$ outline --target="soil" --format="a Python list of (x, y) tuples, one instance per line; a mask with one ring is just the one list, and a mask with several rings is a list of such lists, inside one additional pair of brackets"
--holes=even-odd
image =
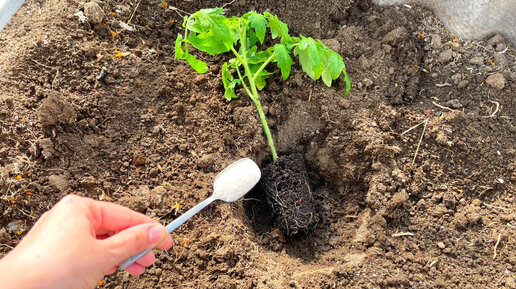
[[(345, 97), (343, 80), (330, 89), (306, 77), (297, 65), (288, 81), (282, 81), (278, 70), (270, 77), (261, 97), (280, 154), (300, 153), (305, 157), (312, 194), (321, 220), (313, 232), (298, 238), (287, 238), (277, 226), (262, 192), (254, 191), (242, 202), (213, 204), (172, 233), (177, 245), (167, 252), (159, 252), (156, 264), (140, 277), (131, 277), (121, 271), (104, 279), (103, 288), (516, 288), (516, 219), (515, 215), (516, 149), (513, 143), (516, 135), (516, 51), (500, 34), (470, 42), (449, 33), (429, 8), (422, 6), (379, 7), (367, 0), (235, 1), (98, 1), (104, 15), (99, 23), (80, 22), (77, 12), (84, 11), (85, 3), (74, 0), (27, 0), (0, 35), (0, 212), (0, 255), (8, 252), (40, 216), (64, 195), (71, 193), (122, 204), (167, 223), (211, 194), (213, 177), (224, 167), (240, 157), (252, 157), (261, 167), (271, 159), (254, 106), (246, 97), (226, 104), (218, 71), (224, 57), (200, 56), (209, 63), (210, 72), (200, 76), (184, 63), (173, 59), (173, 41), (181, 30), (182, 16), (202, 8), (224, 5), (230, 15), (269, 10), (289, 25), (291, 32), (319, 38), (344, 57), (352, 83), (351, 93)], [(119, 20), (134, 24), (134, 31), (122, 30)], [(99, 10), (93, 7), (95, 22), (99, 21)]]
[[(262, 171), (262, 176), (260, 183), (266, 197), (268, 203), (276, 220), (277, 225), (285, 235), (290, 237), (302, 233), (309, 233), (317, 224), (319, 218), (318, 211), (315, 206), (313, 197), (308, 179), (303, 157), (299, 152), (295, 154), (280, 156), (276, 161), (266, 165)], [(258, 215), (253, 215), (255, 222), (260, 223)], [(265, 214), (265, 211), (259, 215)]]

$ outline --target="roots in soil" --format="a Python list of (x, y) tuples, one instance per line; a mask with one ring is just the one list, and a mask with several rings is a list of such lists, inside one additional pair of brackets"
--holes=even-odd
[(293, 236), (302, 233), (307, 233), (314, 229), (319, 219), (315, 208), (315, 204), (307, 177), (303, 156), (300, 154), (293, 154), (279, 157), (276, 162), (270, 164), (262, 169), (262, 174), (261, 185), (265, 193), (268, 202), (277, 216), (277, 221), (278, 225), (284, 234), (288, 236)]

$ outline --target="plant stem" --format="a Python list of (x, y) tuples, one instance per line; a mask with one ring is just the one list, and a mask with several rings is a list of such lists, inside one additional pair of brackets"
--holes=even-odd
[[(188, 44), (187, 46), (188, 40), (187, 41), (188, 33), (188, 24), (191, 16), (189, 16), (186, 21), (185, 25), (185, 29), (184, 38), (185, 48), (184, 48), (186, 53), (188, 54)], [(181, 46), (183, 45), (182, 43)]]
[(252, 94), (249, 90), (249, 89), (244, 80), (244, 78), (241, 74), (240, 69), (239, 71), (239, 67), (237, 64), (236, 69), (236, 70), (240, 80), (241, 80), (241, 83), (244, 89), (248, 95), (252, 95)]
[(250, 80), (250, 83), (251, 89), (254, 95), (254, 98), (251, 98), (255, 104), (257, 109), (264, 129), (267, 139), (269, 147), (270, 147), (274, 163), (278, 158), (273, 139), (264, 113), (260, 102), (258, 93), (256, 87), (256, 86), (253, 80)]
[(274, 54), (272, 54), (262, 65), (256, 72), (253, 77), (253, 81), (255, 81), (258, 76), (261, 72), (267, 65), (270, 61), (272, 61), (274, 57)]
[(241, 45), (242, 55), (240, 55), (232, 46), (231, 50), (235, 55), (238, 61), (240, 61), (244, 67), (245, 73), (245, 77), (247, 77), (251, 91), (245, 86), (244, 77), (238, 71), (239, 77), (247, 93), (255, 105), (259, 114), (264, 130), (271, 152), (274, 163), (278, 158), (273, 139), (264, 113), (261, 104), (255, 82), (255, 76), (263, 70), (267, 63), (272, 60), (272, 56), (260, 67), (256, 74), (253, 75), (248, 65), (246, 57), (246, 45), (245, 41), (246, 39), (245, 26), (241, 31)]

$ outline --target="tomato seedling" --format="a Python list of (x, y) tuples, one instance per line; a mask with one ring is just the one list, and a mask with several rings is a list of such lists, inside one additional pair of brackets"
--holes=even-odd
[[(189, 52), (189, 46), (212, 55), (231, 52), (235, 57), (224, 63), (221, 70), (223, 86), (225, 90), (224, 94), (228, 101), (238, 98), (234, 88), (240, 84), (256, 106), (261, 120), (274, 161), (278, 158), (272, 137), (261, 105), (258, 91), (263, 89), (266, 85), (266, 80), (272, 73), (266, 70), (268, 64), (275, 63), (280, 70), (284, 81), (290, 76), (293, 60), (291, 55), (297, 56), (304, 72), (315, 81), (321, 78), (328, 87), (343, 73), (345, 81), (347, 94), (350, 88), (350, 81), (346, 71), (343, 59), (340, 55), (326, 46), (319, 40), (304, 36), (294, 37), (289, 35), (288, 26), (275, 15), (266, 12), (262, 14), (252, 11), (247, 13), (240, 17), (225, 17), (223, 8), (204, 9), (184, 18), (183, 26), (185, 30), (184, 35), (178, 34), (175, 44), (175, 58), (186, 60), (193, 69), (200, 73), (205, 73), (209, 70), (207, 64)], [(259, 51), (258, 45), (263, 46), (267, 30), (269, 31), (273, 40), (277, 38), (279, 42), (270, 47), (263, 48)]]

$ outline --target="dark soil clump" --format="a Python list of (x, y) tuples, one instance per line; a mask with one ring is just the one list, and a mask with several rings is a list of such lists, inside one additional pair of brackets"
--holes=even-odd
[(276, 162), (270, 164), (262, 169), (262, 174), (261, 185), (264, 189), (267, 200), (269, 204), (277, 215), (277, 222), (284, 235), (293, 236), (303, 232), (308, 232), (315, 227), (318, 221), (318, 217), (309, 183), (307, 179), (306, 169), (302, 154), (292, 154), (279, 157)]

